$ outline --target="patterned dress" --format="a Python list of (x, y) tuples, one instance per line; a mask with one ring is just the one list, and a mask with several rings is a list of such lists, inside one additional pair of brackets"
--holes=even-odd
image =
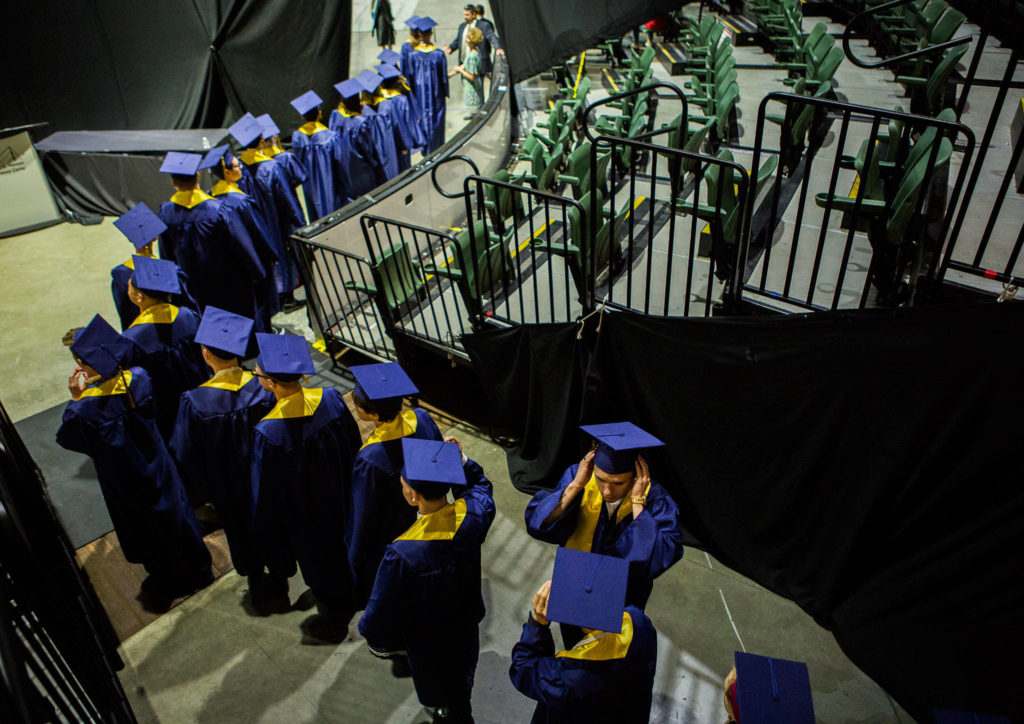
[(483, 77), (480, 71), (480, 58), (477, 50), (469, 50), (462, 67), (467, 72), (472, 74), (476, 77), (471, 81), (463, 77), (464, 100), (467, 114), (477, 113), (483, 104)]

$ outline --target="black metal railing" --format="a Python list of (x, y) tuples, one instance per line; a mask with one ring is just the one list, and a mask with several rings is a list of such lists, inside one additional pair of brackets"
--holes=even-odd
[[(918, 278), (938, 256), (952, 230), (952, 221), (976, 142), (970, 129), (956, 122), (813, 97), (772, 92), (760, 103), (752, 168), (758, 169), (762, 162), (768, 104), (782, 104), (787, 112), (781, 117), (781, 154), (794, 140), (785, 136), (802, 109), (813, 109), (815, 115), (807, 134), (806, 149), (787, 174), (777, 174), (763, 204), (748, 204), (743, 249), (733, 285), (747, 299), (785, 311), (817, 310), (899, 304), (912, 301)], [(954, 182), (947, 184), (953, 141), (964, 150)], [(809, 187), (824, 163), (830, 181), (823, 190)], [(826, 123), (832, 126), (829, 138), (837, 139), (826, 148), (823, 133)], [(856, 244), (860, 230), (866, 233), (868, 245)], [(805, 226), (814, 229), (808, 241)], [(846, 151), (859, 142), (852, 156)]]
[(381, 315), (391, 332), (399, 331), (423, 345), (437, 349), (453, 358), (468, 359), (460, 339), (462, 334), (473, 331), (479, 312), (469, 285), (471, 275), (457, 237), (410, 224), (364, 214), (361, 224), (377, 283), (376, 299)]
[(855, 34), (853, 27), (863, 20), (872, 18), (885, 11), (914, 2), (914, 0), (891, 0), (893, 1), (871, 7), (855, 15), (847, 24), (842, 37), (843, 47), (847, 59), (855, 65), (861, 68), (870, 69), (888, 67), (916, 58), (929, 55), (941, 56), (947, 49), (973, 42), (970, 34), (960, 36), (950, 40), (872, 62), (859, 59), (851, 48), (850, 41)]
[[(590, 169), (608, 166), (606, 183), (597, 173), (592, 173), (588, 193), (582, 201), (590, 218), (580, 238), (585, 273), (585, 298), (589, 309), (602, 302), (609, 307), (662, 316), (711, 316), (714, 309), (729, 305), (728, 285), (736, 259), (748, 195), (747, 171), (724, 151), (718, 158), (626, 138), (596, 137), (591, 147)], [(649, 170), (639, 175), (638, 168)]]
[(468, 270), (472, 269), (472, 278), (465, 284), (482, 321), (510, 324), (560, 322), (574, 320), (587, 311), (582, 278), (582, 263), (576, 251), (579, 239), (576, 235), (584, 216), (581, 204), (568, 198), (489, 178), (470, 176), (463, 181), (468, 223), (459, 244)]
[(377, 289), (382, 285), (370, 261), (355, 254), (325, 246), (311, 240), (292, 237), (301, 252), (298, 256), (302, 269), (311, 315), (333, 361), (343, 345), (382, 360), (395, 360), (395, 349), (389, 333), (389, 327), (378, 303)]

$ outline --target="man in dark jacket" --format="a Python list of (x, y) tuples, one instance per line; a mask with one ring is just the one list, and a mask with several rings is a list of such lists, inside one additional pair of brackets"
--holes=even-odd
[(480, 57), (480, 73), (486, 77), (490, 74), (493, 66), (491, 55), (492, 47), (498, 54), (505, 54), (492, 24), (488, 20), (477, 17), (477, 6), (468, 3), (463, 10), (464, 21), (459, 25), (456, 36), (450, 44), (443, 46), (442, 50), (447, 54), (457, 51), (460, 63), (464, 60), (465, 54), (469, 51), (466, 42), (466, 32), (468, 28), (476, 27), (480, 29), (483, 35), (483, 41), (476, 47)]

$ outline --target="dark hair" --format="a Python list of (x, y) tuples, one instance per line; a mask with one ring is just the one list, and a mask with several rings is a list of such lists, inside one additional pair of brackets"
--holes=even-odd
[(77, 335), (80, 331), (84, 330), (84, 327), (76, 327), (69, 330), (64, 334), (62, 338), (62, 342), (65, 346), (70, 347), (74, 342)]
[(262, 135), (257, 135), (249, 144), (245, 145), (245, 149), (257, 148), (262, 139)]
[(341, 102), (344, 107), (351, 112), (359, 112), (362, 106), (361, 97), (362, 91), (361, 93), (345, 98), (341, 98)]
[(445, 498), (451, 486), (445, 483), (431, 482), (418, 482), (415, 487), (410, 485), (420, 496), (429, 501), (434, 501)]
[(475, 14), (480, 17), (484, 17), (485, 14), (483, 5), (476, 5), (475, 8)]
[(320, 113), (320, 106), (316, 106), (303, 114), (302, 113), (304, 119), (308, 122), (313, 122), (317, 121)]
[(176, 182), (180, 184), (195, 184), (198, 182), (195, 174), (171, 174), (172, 181)]
[(144, 295), (156, 300), (167, 303), (170, 303), (172, 299), (172, 295), (166, 292), (144, 289), (139, 287), (136, 283), (134, 277), (129, 277), (129, 284)]
[(225, 180), (225, 166), (223, 157), (218, 163), (211, 167), (211, 173), (217, 178), (221, 180)]
[(355, 404), (363, 410), (372, 414), (376, 414), (381, 422), (389, 422), (394, 419), (400, 414), (403, 404), (403, 398), (399, 397), (387, 398), (372, 400), (368, 400), (353, 390), (353, 400)]
[(213, 356), (222, 361), (227, 361), (236, 360), (240, 357), (237, 354), (203, 344), (201, 347), (207, 350)]

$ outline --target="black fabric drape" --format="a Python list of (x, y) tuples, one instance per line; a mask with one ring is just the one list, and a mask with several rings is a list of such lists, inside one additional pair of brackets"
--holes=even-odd
[[(814, 315), (713, 320), (652, 319), (626, 314), (605, 315), (580, 420), (588, 423), (629, 418), (664, 439), (668, 446), (650, 454), (653, 474), (678, 501), (685, 526), (727, 565), (798, 604), (832, 633), (853, 661), (923, 721), (934, 707), (1024, 715), (1012, 657), (1024, 641), (1024, 471), (1017, 414), (1024, 404), (1018, 361), (1023, 351), (1024, 305), (990, 304)], [(551, 443), (529, 452), (534, 465), (551, 460), (548, 471), (534, 470), (535, 480), (551, 479), (581, 453), (550, 427)], [(547, 331), (523, 329), (515, 347), (502, 350), (511, 364), (484, 372), (484, 380), (526, 380), (508, 371), (522, 364), (513, 351), (541, 344)], [(531, 367), (530, 378), (573, 385), (556, 361), (550, 368)], [(506, 392), (492, 401), (498, 413), (522, 403)], [(575, 423), (559, 400), (546, 403), (552, 417)], [(502, 358), (497, 346), (474, 353), (496, 365)], [(530, 419), (548, 419), (539, 410)]]
[(51, 131), (221, 127), (245, 112), (270, 113), (285, 133), (303, 121), (290, 107), (289, 100), (311, 88), (326, 99), (332, 96), (332, 84), (347, 77), (350, 46), (351, 0), (195, 0), (189, 3), (140, 3), (127, 0), (84, 1), (44, 0), (22, 6), (0, 50), (0, 60), (8, 70), (0, 81), (0, 127), (47, 120)]
[(621, 36), (628, 30), (679, 7), (679, 0), (609, 0), (599, 3), (561, 0), (554, 2), (547, 0), (492, 0), (491, 7), (502, 45), (506, 49), (513, 81), (519, 82), (543, 71), (579, 52), (592, 47), (600, 40)]
[(508, 463), (512, 483), (519, 490), (530, 493), (553, 484), (579, 445), (577, 428), (583, 390), (583, 342), (577, 339), (577, 324), (548, 324), (516, 327), (464, 335), (463, 343), (488, 395), (495, 414), (494, 423), (516, 439), (515, 445), (509, 452)]

